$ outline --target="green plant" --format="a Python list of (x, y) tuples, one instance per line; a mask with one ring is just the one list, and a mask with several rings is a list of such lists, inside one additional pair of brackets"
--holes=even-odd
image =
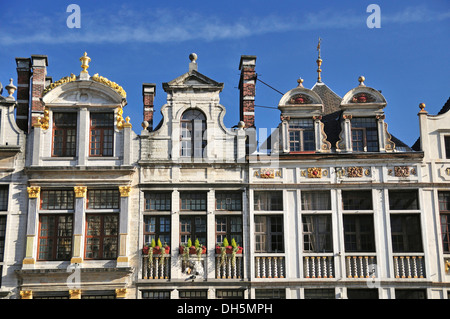
[(195, 241), (195, 249), (199, 262), (201, 259), (201, 257), (203, 248), (200, 244), (199, 240), (197, 238)]

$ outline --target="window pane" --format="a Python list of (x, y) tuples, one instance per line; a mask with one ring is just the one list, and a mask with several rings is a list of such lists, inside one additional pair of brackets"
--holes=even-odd
[(206, 200), (207, 198), (206, 193), (200, 193), (182, 192), (180, 194), (181, 206), (181, 210), (205, 211), (206, 211)]
[(301, 195), (302, 205), (302, 210), (331, 210), (331, 202), (330, 191), (302, 191)]
[(366, 191), (360, 191), (352, 190), (350, 191), (342, 191), (342, 201), (344, 210), (373, 210), (372, 201), (372, 193), (370, 190)]
[(283, 210), (283, 193), (280, 191), (266, 192), (268, 191), (255, 191), (254, 194), (254, 210), (266, 210), (268, 211), (273, 210), (280, 211), (278, 210)]
[(61, 113), (53, 113), (53, 156), (76, 156), (76, 145), (77, 123), (77, 113), (69, 113), (63, 112)]
[(447, 159), (450, 159), (450, 135), (444, 137), (445, 149), (445, 155)]
[(372, 215), (355, 215), (343, 214), (344, 228), (344, 236), (345, 248), (346, 252), (374, 252), (375, 250), (374, 234), (373, 219)]
[(73, 190), (43, 190), (41, 193), (41, 210), (70, 210), (74, 209), (74, 194)]
[(170, 192), (164, 193), (152, 193), (146, 192), (145, 195), (145, 209), (151, 211), (170, 211), (171, 209), (171, 201), (172, 195)]
[(8, 208), (8, 196), (9, 190), (8, 186), (0, 186), (0, 211), (6, 211)]
[(238, 211), (242, 210), (242, 193), (240, 192), (217, 192), (215, 193), (216, 199), (216, 210), (225, 210)]
[(119, 219), (117, 214), (86, 214), (86, 236), (85, 259), (113, 259), (117, 257), (118, 249), (118, 235)]
[(377, 123), (375, 118), (354, 118), (351, 120), (352, 134), (352, 141), (353, 151), (362, 151), (375, 152), (379, 151), (378, 140), (378, 136)]
[(283, 220), (282, 216), (265, 216), (255, 215), (255, 248), (256, 252), (284, 252)]
[(6, 216), (0, 216), (0, 262), (3, 262), (5, 245), (6, 227)]
[(313, 120), (309, 119), (292, 119), (289, 123), (290, 152), (299, 151), (315, 151), (315, 142), (314, 125)]
[(71, 215), (40, 215), (39, 220), (39, 230), (38, 253), (38, 260), (69, 260), (71, 256), (72, 250), (73, 216)]
[(110, 112), (111, 113), (91, 113), (90, 139), (90, 143), (89, 147), (90, 151), (90, 156), (113, 156), (114, 126), (114, 114)]
[(389, 190), (389, 205), (391, 210), (419, 210), (418, 199), (418, 190)]
[(420, 216), (417, 214), (412, 215), (408, 214), (391, 214), (390, 221), (391, 219), (391, 232), (393, 251), (396, 252), (423, 252), (422, 243), (421, 237), (422, 239), (420, 220)]
[(119, 190), (88, 190), (88, 209), (115, 209), (119, 208)]
[(303, 215), (302, 218), (303, 230), (304, 252), (314, 252), (319, 253), (332, 251), (332, 244), (331, 215)]

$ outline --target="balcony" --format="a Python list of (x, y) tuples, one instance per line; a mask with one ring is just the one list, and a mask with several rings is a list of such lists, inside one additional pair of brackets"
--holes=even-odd
[(216, 254), (215, 260), (216, 274), (216, 279), (243, 279), (243, 254), (236, 255), (233, 259), (232, 255), (228, 254), (223, 257), (219, 254)]
[(163, 257), (159, 255), (154, 255), (150, 258), (149, 255), (142, 255), (142, 266), (143, 264), (142, 273), (142, 279), (170, 279), (170, 273), (171, 257)]
[(259, 256), (255, 257), (255, 278), (285, 278), (285, 256), (278, 256), (268, 255), (266, 256)]
[(315, 255), (304, 256), (304, 278), (334, 278), (334, 257), (330, 254), (319, 254)]
[(407, 254), (409, 255), (401, 254), (394, 254), (393, 258), (394, 274), (395, 278), (425, 278), (425, 266), (424, 261), (423, 254)]
[(376, 259), (375, 254), (371, 255), (360, 255), (346, 256), (345, 262), (346, 274), (347, 278), (373, 278), (377, 277), (377, 263)]

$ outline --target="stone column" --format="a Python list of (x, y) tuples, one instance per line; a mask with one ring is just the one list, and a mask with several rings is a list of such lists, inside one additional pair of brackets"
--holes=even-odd
[(75, 210), (74, 217), (73, 252), (71, 263), (82, 263), (83, 259), (83, 227), (85, 219), (86, 195), (87, 187), (83, 186), (74, 186), (75, 198)]
[(132, 139), (131, 135), (132, 129), (132, 125), (133, 124), (129, 123), (130, 119), (128, 116), (126, 119), (126, 123), (123, 124), (123, 165), (130, 165), (132, 160), (132, 155), (133, 150), (132, 143)]
[(88, 157), (89, 151), (89, 125), (90, 121), (89, 117), (89, 113), (86, 107), (81, 107), (79, 114), (79, 132), (77, 137), (78, 147), (78, 161), (77, 166), (86, 166), (86, 161)]
[(129, 195), (131, 190), (131, 186), (119, 186), (120, 196), (120, 210), (119, 233), (119, 248), (117, 262), (117, 266), (120, 267), (120, 266), (124, 267), (128, 266), (127, 246), (128, 228), (128, 217), (129, 199)]
[(214, 215), (215, 207), (215, 189), (210, 189), (207, 194), (207, 214), (206, 218), (207, 226), (206, 231), (207, 229), (207, 243), (203, 243), (207, 245), (207, 257), (205, 266), (206, 278), (210, 279), (214, 279), (216, 277), (215, 272), (216, 271), (215, 266), (215, 246), (216, 242), (215, 233), (215, 213)]
[(40, 189), (40, 187), (36, 186), (28, 187), (27, 186), (28, 198), (29, 196), (28, 205), (27, 233), (26, 246), (26, 250), (25, 257), (23, 261), (23, 268), (34, 268), (35, 260), (34, 255), (36, 251), (35, 246), (36, 246), (35, 237), (36, 239), (37, 226), (38, 208)]

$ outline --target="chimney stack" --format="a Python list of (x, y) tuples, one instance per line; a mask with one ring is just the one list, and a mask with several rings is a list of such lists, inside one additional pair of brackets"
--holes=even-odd
[(30, 89), (29, 89), (31, 73), (31, 62), (30, 58), (21, 58), (17, 57), (16, 60), (16, 68), (18, 77), (17, 84), (17, 103), (16, 118), (16, 122), (19, 128), (28, 134), (28, 127), (29, 105), (29, 99)]
[(145, 83), (142, 85), (143, 103), (144, 107), (143, 112), (143, 120), (148, 122), (149, 123), (148, 130), (151, 131), (153, 130), (153, 122), (154, 102), (154, 98), (156, 94), (156, 84), (150, 83)]
[(47, 79), (47, 71), (48, 61), (46, 55), (31, 55), (32, 68), (31, 91), (31, 115), (30, 124), (31, 126), (36, 122), (38, 117), (43, 117), (44, 110), (44, 106), (41, 100), (43, 90), (44, 91)]
[(256, 79), (257, 77), (255, 72), (256, 56), (242, 55), (240, 62), (239, 69), (241, 72), (239, 85), (240, 95), (240, 121), (243, 121), (245, 124), (245, 128), (255, 127), (255, 93)]

